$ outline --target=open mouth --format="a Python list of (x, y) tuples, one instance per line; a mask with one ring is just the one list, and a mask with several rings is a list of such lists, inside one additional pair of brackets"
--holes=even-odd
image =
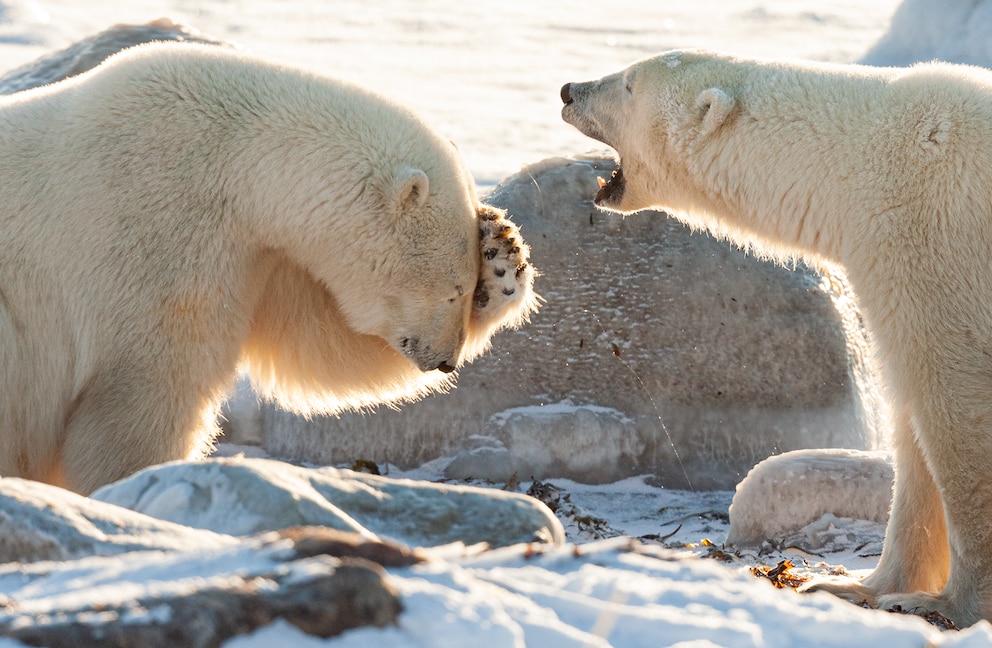
[(600, 187), (594, 199), (595, 204), (600, 205), (609, 205), (619, 203), (622, 198), (625, 188), (625, 180), (622, 168), (619, 164), (607, 181), (597, 177)]

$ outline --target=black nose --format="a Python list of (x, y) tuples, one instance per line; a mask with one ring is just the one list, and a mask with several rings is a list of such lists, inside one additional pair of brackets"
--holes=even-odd
[(570, 83), (565, 83), (562, 87), (560, 91), (560, 95), (563, 103), (567, 105), (571, 104), (573, 100), (571, 96), (570, 89)]
[(450, 365), (446, 362), (442, 362), (436, 369), (446, 373), (450, 373), (455, 371), (456, 367)]

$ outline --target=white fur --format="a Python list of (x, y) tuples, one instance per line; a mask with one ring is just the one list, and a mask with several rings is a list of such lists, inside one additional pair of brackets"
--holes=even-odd
[(992, 72), (976, 68), (939, 64), (893, 69), (750, 60), (703, 52), (684, 52), (639, 62), (620, 73), (563, 89), (564, 119), (617, 149), (626, 180), (624, 192), (604, 201), (607, 208), (628, 212), (651, 207), (665, 209), (684, 221), (776, 257), (802, 256), (815, 263), (836, 263), (845, 268), (875, 342), (895, 415), (896, 480), (893, 506), (880, 565), (863, 583), (829, 584), (820, 588), (887, 607), (936, 609), (963, 626), (992, 615), (992, 266)]
[(478, 205), (473, 182), (451, 143), (402, 107), (359, 88), (219, 48), (169, 44), (138, 47), (77, 78), (0, 100), (0, 441), (0, 474), (49, 481), (84, 493), (154, 462), (200, 455), (215, 435), (217, 409), (242, 365), (262, 393), (304, 413), (397, 402), (449, 387), (450, 377), (434, 368), (452, 368), (483, 352), (494, 330), (525, 318), (535, 304), (525, 246), (518, 247), (519, 290), (497, 317), (473, 307), (475, 285), (485, 277)]

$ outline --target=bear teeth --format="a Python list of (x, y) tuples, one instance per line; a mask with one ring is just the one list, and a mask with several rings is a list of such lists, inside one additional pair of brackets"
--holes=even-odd
[(610, 180), (601, 185), (594, 199), (595, 204), (611, 203), (617, 203), (623, 195), (625, 187), (625, 180), (622, 167), (618, 166), (611, 175)]

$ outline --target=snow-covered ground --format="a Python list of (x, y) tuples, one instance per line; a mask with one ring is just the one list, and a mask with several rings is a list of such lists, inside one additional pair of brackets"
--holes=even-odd
[[(708, 0), (607, 5), (584, 0), (457, 2), (450, 0), (311, 3), (298, 1), (138, 0), (130, 3), (0, 0), (0, 59), (9, 69), (118, 22), (142, 22), (166, 14), (248, 49), (360, 82), (414, 105), (456, 140), (481, 185), (492, 185), (524, 164), (554, 155), (582, 152), (592, 144), (560, 122), (558, 89), (563, 82), (598, 77), (643, 56), (672, 47), (698, 46), (759, 55), (855, 61), (886, 31), (898, 1)], [(798, 577), (844, 567), (851, 574), (874, 566), (883, 532), (881, 524), (824, 515), (776, 545), (739, 553), (724, 547), (731, 493), (664, 491), (639, 478), (600, 487), (549, 479), (539, 491), (557, 505), (571, 544), (535, 554), (521, 544), (489, 552), (457, 546), (433, 550), (434, 559), (416, 567), (390, 568), (388, 577), (401, 594), (405, 610), (394, 628), (354, 630), (329, 640), (314, 639), (282, 621), (225, 643), (225, 647), (332, 646), (621, 646), (986, 646), (992, 644), (992, 627), (985, 622), (963, 632), (941, 632), (920, 618), (862, 609), (824, 595), (801, 596), (756, 577), (750, 568), (791, 559)], [(129, 553), (104, 559), (0, 566), (0, 616), (24, 613), (21, 624), (50, 621), (68, 601), (84, 601), (102, 591), (133, 597), (162, 588), (167, 579), (208, 580), (265, 568), (265, 553), (204, 547), (202, 540), (175, 538), (172, 553)], [(897, 16), (899, 30), (871, 52), (870, 60), (897, 63), (942, 56), (989, 65), (992, 3), (908, 0)], [(830, 496), (796, 479), (790, 500), (795, 508)], [(436, 480), (441, 471), (427, 466), (400, 476)], [(647, 546), (636, 550), (619, 534), (643, 538)], [(52, 510), (69, 505), (52, 496)], [(0, 648), (22, 646), (0, 639)]]
[[(730, 493), (665, 491), (637, 478), (609, 485), (591, 486), (560, 480), (518, 485), (554, 506), (569, 536), (569, 544), (515, 544), (496, 549), (454, 543), (421, 550), (430, 560), (412, 567), (389, 567), (387, 578), (404, 605), (397, 624), (383, 628), (358, 628), (331, 639), (316, 639), (282, 620), (222, 643), (227, 648), (386, 646), (404, 648), (461, 646), (508, 647), (801, 646), (988, 646), (992, 640), (992, 626), (985, 622), (961, 632), (942, 631), (918, 617), (865, 609), (824, 594), (803, 595), (773, 586), (767, 570), (790, 560), (785, 576), (799, 580), (810, 575), (869, 570), (877, 558), (884, 529), (880, 523), (824, 516), (773, 545), (740, 550), (724, 546)], [(257, 511), (283, 506), (280, 515), (315, 520), (327, 512), (314, 512), (315, 483), (299, 476), (310, 469), (256, 466), (255, 485), (248, 489), (237, 460), (224, 472), (215, 466), (180, 464), (153, 469), (94, 495), (102, 500), (133, 499), (148, 511), (167, 512), (171, 522), (160, 523), (127, 510), (20, 480), (0, 480), (5, 498), (0, 497), (0, 516), (30, 505), (36, 513), (20, 518), (59, 520), (37, 525), (42, 543), (79, 545), (81, 536), (98, 548), (91, 558), (0, 565), (0, 628), (15, 620), (24, 628), (59, 624), (67, 609), (91, 608), (82, 616), (92, 624), (115, 619), (113, 610), (126, 609), (128, 623), (171, 620), (161, 606), (139, 606), (133, 602), (181, 596), (245, 578), (304, 580), (329, 567), (327, 562), (299, 561), (286, 565), (283, 545), (254, 536), (237, 540), (226, 534), (258, 530)], [(779, 518), (805, 515), (804, 503), (828, 500), (815, 480), (797, 481), (793, 494), (767, 501)], [(507, 500), (503, 494), (466, 514), (483, 526)], [(395, 519), (376, 519), (374, 514), (362, 521), (381, 536), (388, 531), (404, 536)], [(445, 505), (445, 490), (435, 487), (434, 496), (417, 496), (426, 511)], [(384, 505), (400, 506), (399, 486), (383, 496)], [(436, 478), (430, 466), (397, 477)], [(0, 639), (0, 648), (22, 648), (15, 641)], [(177, 522), (191, 528), (169, 534)]]

